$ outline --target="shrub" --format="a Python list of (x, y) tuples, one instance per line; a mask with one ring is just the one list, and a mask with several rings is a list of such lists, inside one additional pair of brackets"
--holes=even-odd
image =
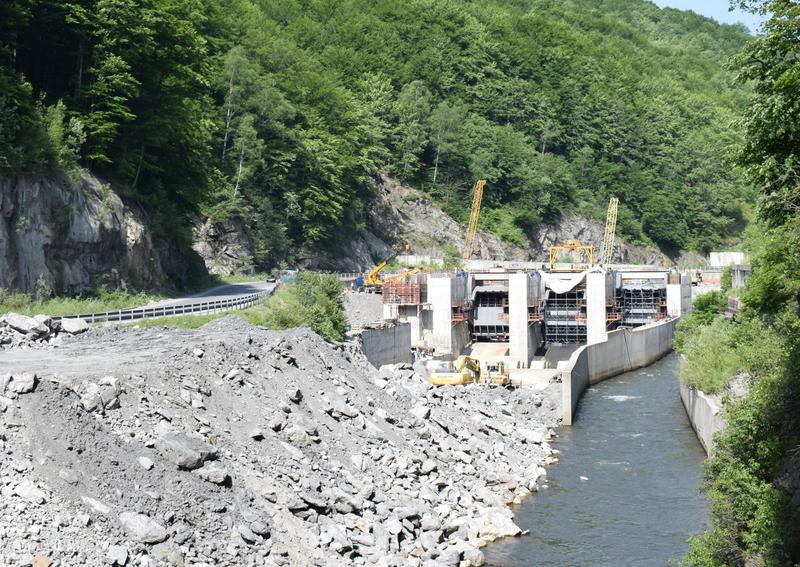
[(264, 305), (242, 312), (246, 319), (253, 324), (260, 325), (273, 329), (286, 329), (300, 327), (310, 328), (328, 341), (342, 341), (347, 330), (347, 321), (343, 309), (343, 287), (336, 275), (310, 272), (300, 272), (295, 283), (283, 285)]

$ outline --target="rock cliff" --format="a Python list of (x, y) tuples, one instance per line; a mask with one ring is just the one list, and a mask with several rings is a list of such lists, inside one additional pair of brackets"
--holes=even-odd
[[(337, 241), (337, 253), (322, 253), (304, 256), (302, 264), (308, 267), (346, 271), (361, 271), (370, 268), (380, 259), (389, 257), (408, 243), (412, 254), (441, 258), (454, 252), (460, 254), (466, 238), (466, 226), (457, 222), (418, 191), (389, 177), (381, 176), (376, 181), (376, 196), (367, 209), (368, 229), (357, 235), (342, 235)], [(527, 240), (526, 245), (522, 247), (507, 243), (493, 234), (481, 231), (477, 235), (475, 257), (482, 259), (547, 261), (550, 245), (569, 239), (577, 239), (586, 244), (594, 244), (599, 254), (605, 224), (571, 213), (562, 216), (557, 222), (540, 226)], [(635, 246), (616, 238), (613, 256), (614, 262), (626, 263), (671, 265), (670, 260), (656, 248)]]
[(77, 294), (90, 292), (100, 285), (116, 288), (152, 289), (185, 283), (188, 261), (180, 252), (175, 243), (152, 235), (145, 212), (135, 205), (124, 203), (117, 194), (95, 177), (85, 174), (76, 182), (61, 174), (46, 176), (0, 176), (0, 287), (27, 292), (33, 291), (64, 294)]

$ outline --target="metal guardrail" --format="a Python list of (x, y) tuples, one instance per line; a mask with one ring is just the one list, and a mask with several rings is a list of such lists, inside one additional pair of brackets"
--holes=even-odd
[(274, 292), (274, 288), (265, 291), (234, 298), (212, 301), (205, 301), (157, 307), (126, 309), (106, 312), (85, 314), (71, 316), (53, 317), (54, 321), (79, 318), (89, 323), (133, 321), (144, 319), (189, 314), (208, 314), (222, 311), (246, 309), (263, 301)]

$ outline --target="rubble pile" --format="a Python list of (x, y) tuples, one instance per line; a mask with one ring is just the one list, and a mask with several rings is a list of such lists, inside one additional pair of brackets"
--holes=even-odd
[(481, 546), (494, 539), (521, 534), (508, 506), (536, 491), (553, 451), (547, 442), (559, 417), (556, 385), (543, 392), (482, 386), (432, 388), (421, 364), (373, 368), (350, 345), (331, 345), (309, 330), (269, 331), (250, 326), (237, 317), (225, 317), (195, 331), (152, 329), (99, 329), (68, 340), (52, 356), (73, 356), (88, 345), (97, 353), (127, 352), (126, 341), (158, 343), (163, 354), (97, 362), (80, 374), (36, 370), (0, 376), (0, 565), (267, 565), (395, 565), (462, 566), (483, 564)]
[(63, 336), (71, 336), (85, 332), (89, 327), (87, 322), (79, 318), (74, 318), (57, 320), (44, 315), (38, 315), (31, 317), (11, 312), (0, 317), (0, 350), (23, 347), (32, 348), (46, 348), (60, 343)]

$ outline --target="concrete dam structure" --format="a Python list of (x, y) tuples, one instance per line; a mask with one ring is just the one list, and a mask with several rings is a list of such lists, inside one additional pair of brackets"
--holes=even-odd
[(577, 402), (584, 388), (590, 384), (653, 362), (671, 350), (675, 320), (691, 309), (691, 279), (689, 275), (664, 269), (636, 266), (619, 266), (609, 269), (597, 266), (583, 271), (545, 271), (539, 263), (497, 262), (491, 265), (480, 263), (466, 271), (451, 273), (417, 274), (383, 285), (384, 320), (408, 324), (411, 348), (431, 353), (438, 359), (452, 359), (462, 354), (471, 354), (484, 365), (501, 362), (508, 368), (512, 383), (539, 389), (554, 381), (562, 381), (564, 424), (571, 423)]

